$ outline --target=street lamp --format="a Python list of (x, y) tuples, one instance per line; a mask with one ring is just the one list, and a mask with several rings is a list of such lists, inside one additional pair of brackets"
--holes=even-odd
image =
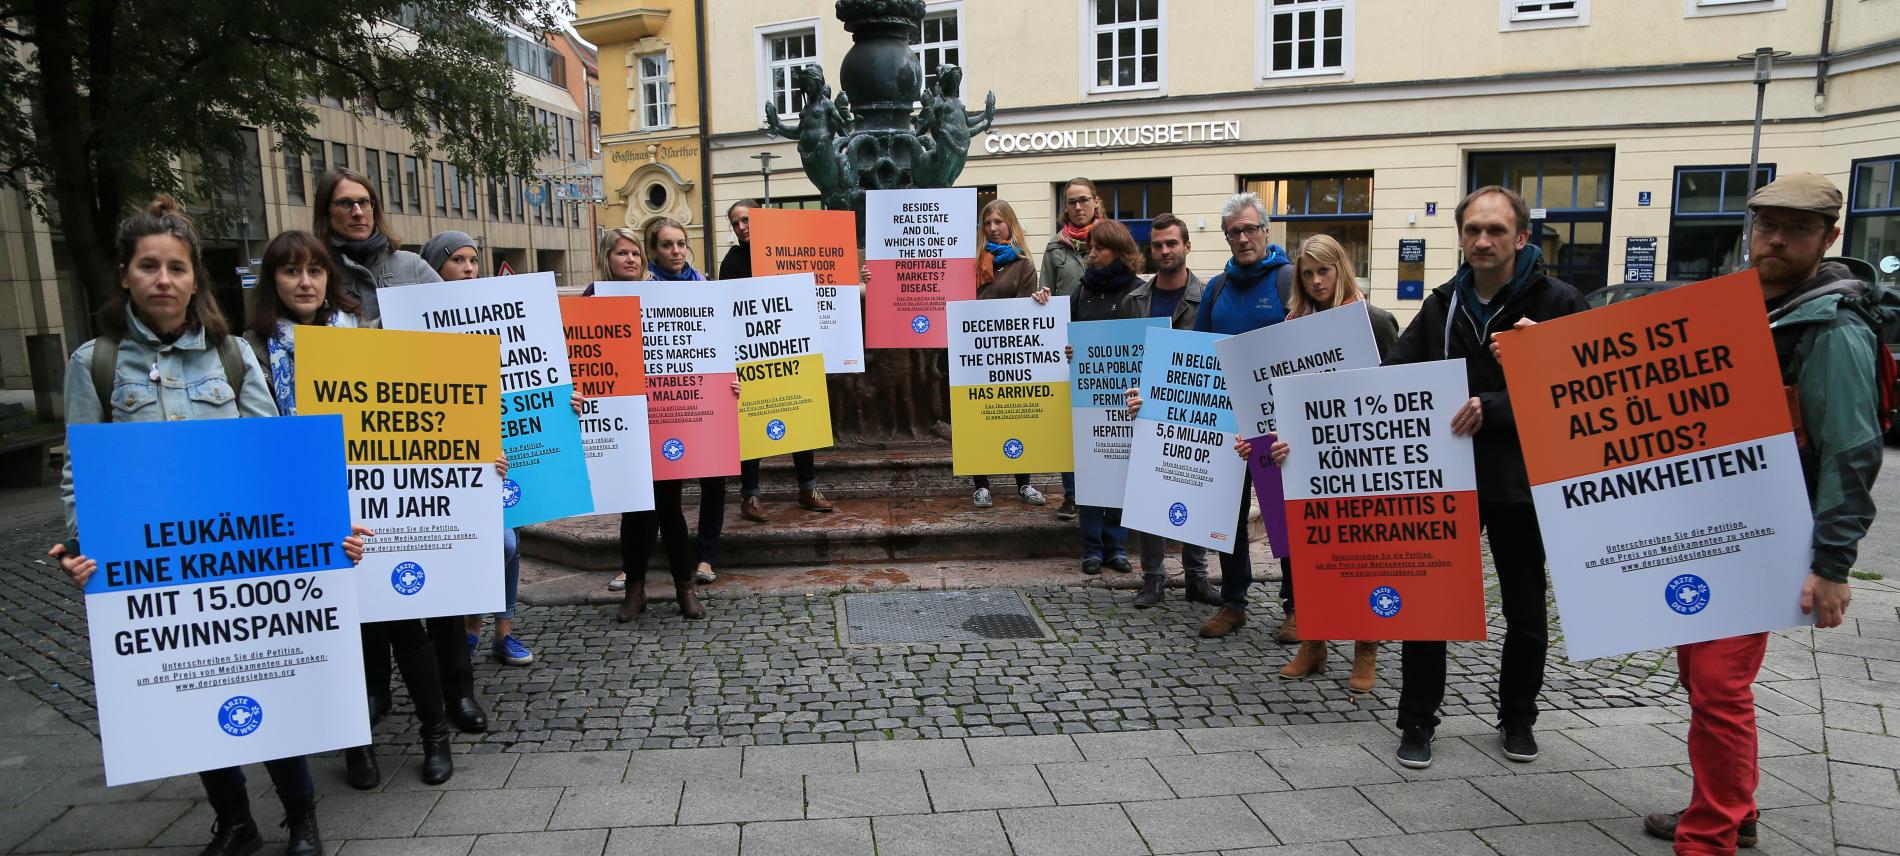
[[(1757, 187), (1760, 141), (1766, 89), (1774, 60), (1790, 56), (1790, 51), (1777, 51), (1766, 45), (1748, 54), (1738, 55), (1738, 60), (1752, 60), (1754, 68), (1754, 81), (1757, 91), (1747, 188), (1747, 196), (1751, 198)], [(1747, 247), (1752, 228), (1753, 210), (1746, 208), (1742, 240), (1744, 261), (1747, 261)]]
[(771, 162), (781, 156), (768, 151), (750, 157), (761, 162), (761, 173), (764, 184), (764, 188), (762, 204), (767, 207), (771, 207), (770, 178), (772, 173)]

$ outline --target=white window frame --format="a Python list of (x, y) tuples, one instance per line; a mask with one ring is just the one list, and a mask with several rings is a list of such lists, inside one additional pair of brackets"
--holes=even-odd
[[(771, 39), (809, 32), (813, 38), (813, 55), (806, 64), (823, 64), (824, 50), (824, 31), (817, 16), (759, 26), (755, 28), (755, 83), (757, 103), (763, 104), (773, 100), (771, 81), (773, 65), (770, 49)], [(795, 126), (799, 117), (796, 111), (780, 110), (780, 121), (789, 126)]]
[(1526, 4), (1525, 0), (1500, 0), (1499, 32), (1508, 32), (1589, 26), (1591, 12), (1591, 0), (1574, 0), (1574, 6), (1568, 10), (1544, 10), (1529, 12), (1521, 11), (1521, 7)]
[[(1106, 31), (1096, 24), (1096, 7), (1099, 2), (1113, 2), (1113, 0), (1078, 0), (1078, 12), (1080, 19), (1080, 81), (1083, 95), (1109, 95), (1134, 92), (1167, 92), (1169, 53), (1169, 0), (1156, 0), (1157, 76), (1155, 81), (1127, 86), (1097, 85), (1097, 66), (1096, 45), (1098, 33), (1123, 29), (1131, 26), (1141, 28), (1140, 24), (1111, 24)], [(1137, 36), (1137, 71), (1139, 74), (1139, 36)]]
[(1684, 18), (1696, 18), (1786, 10), (1787, 0), (1684, 0)]
[[(672, 78), (673, 66), (670, 55), (665, 50), (638, 54), (635, 58), (640, 104), (640, 129), (646, 131), (664, 130), (674, 127), (674, 106)], [(646, 64), (651, 59), (660, 63), (659, 74), (655, 76), (648, 74)], [(661, 97), (657, 102), (650, 97), (649, 86), (657, 87)], [(650, 115), (650, 111), (658, 111)]]
[[(953, 49), (958, 53), (955, 64), (964, 72), (961, 95), (966, 98), (972, 89), (968, 67), (965, 62), (965, 46), (964, 41), (965, 25), (962, 0), (950, 0), (950, 2), (935, 2), (927, 5), (924, 21), (934, 18), (949, 18), (956, 22), (957, 37), (953, 40), (933, 42), (921, 42), (910, 47), (913, 58), (919, 63), (920, 74), (925, 76), (919, 81), (923, 91), (927, 91), (928, 83), (927, 74), (924, 70), (923, 49), (927, 46), (940, 50)], [(920, 40), (923, 33), (920, 27)]]
[(1351, 80), (1354, 75), (1356, 31), (1355, 14), (1356, 0), (1321, 0), (1312, 7), (1315, 11), (1322, 12), (1330, 8), (1340, 9), (1342, 22), (1340, 67), (1334, 68), (1321, 68), (1278, 71), (1272, 68), (1272, 49), (1271, 30), (1273, 7), (1271, 0), (1256, 0), (1255, 50), (1257, 79), (1262, 82), (1272, 82), (1292, 78), (1330, 77), (1341, 80)]

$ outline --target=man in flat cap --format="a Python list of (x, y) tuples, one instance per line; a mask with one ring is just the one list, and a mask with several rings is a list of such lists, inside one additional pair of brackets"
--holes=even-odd
[[(1758, 273), (1795, 422), (1799, 452), (1814, 517), (1812, 560), (1800, 597), (1803, 612), (1814, 615), (1816, 628), (1838, 627), (1850, 600), (1849, 573), (1876, 510), (1870, 493), (1882, 461), (1880, 361), (1891, 360), (1875, 328), (1884, 314), (1879, 286), (1859, 280), (1841, 263), (1821, 261), (1837, 237), (1843, 195), (1826, 177), (1803, 173), (1784, 176), (1757, 191), (1747, 203), (1753, 214), (1749, 238), (1750, 258)], [(1757, 843), (1755, 790), (1759, 777), (1755, 708), (1751, 686), (1764, 659), (1767, 632), (1678, 646), (1679, 673), (1692, 705), (1688, 749), (1694, 777), (1691, 802), (1681, 813), (1654, 813), (1645, 818), (1646, 833), (1673, 841), (1676, 854), (1729, 854)]]

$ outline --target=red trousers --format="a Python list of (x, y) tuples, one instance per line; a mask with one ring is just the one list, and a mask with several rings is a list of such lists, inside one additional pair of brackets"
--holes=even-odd
[(1680, 679), (1688, 693), (1691, 707), (1688, 752), (1693, 772), (1692, 797), (1677, 826), (1674, 847), (1679, 856), (1734, 855), (1739, 826), (1758, 817), (1754, 796), (1759, 779), (1758, 741), (1752, 685), (1762, 664), (1769, 634), (1760, 633), (1680, 646), (1677, 650)]

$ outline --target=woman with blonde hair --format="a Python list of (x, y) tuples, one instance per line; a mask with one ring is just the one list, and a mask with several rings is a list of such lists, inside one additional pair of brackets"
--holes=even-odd
[[(1295, 288), (1291, 291), (1287, 317), (1291, 319), (1366, 300), (1357, 282), (1355, 267), (1341, 244), (1331, 236), (1321, 234), (1308, 238), (1301, 243), (1294, 261)], [(1280, 672), (1284, 678), (1299, 678), (1323, 672), (1326, 667), (1328, 649), (1325, 641), (1302, 638), (1298, 652)], [(1362, 692), (1370, 691), (1374, 684), (1378, 641), (1357, 641), (1355, 645), (1354, 661), (1348, 683), (1352, 690)], [(1398, 324), (1391, 314), (1367, 302), (1376, 347), (1382, 361), (1391, 349), (1399, 334)], [(1289, 627), (1294, 626), (1293, 572), (1288, 562), (1280, 591)]]
[[(1040, 291), (1038, 272), (1030, 260), (1023, 231), (1012, 206), (1002, 199), (994, 199), (982, 207), (979, 216), (979, 234), (986, 240), (977, 257), (977, 299), (997, 299), (1031, 297)], [(1019, 473), (1014, 475), (1018, 498), (1029, 505), (1044, 506), (1047, 498), (1030, 483), (1030, 474)], [(988, 508), (994, 506), (988, 475), (976, 475), (973, 503), (976, 508)]]

